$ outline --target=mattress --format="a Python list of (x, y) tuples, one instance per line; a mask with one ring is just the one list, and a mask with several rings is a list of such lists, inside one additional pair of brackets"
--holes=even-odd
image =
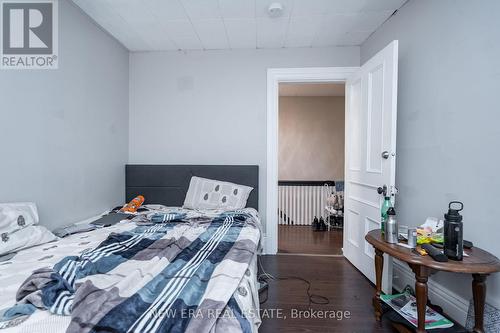
[[(68, 256), (80, 257), (91, 250), (102, 246), (103, 242), (109, 241), (110, 235), (131, 233), (137, 231), (140, 227), (149, 228), (140, 224), (148, 224), (144, 214), (137, 222), (123, 221), (113, 226), (73, 235), (56, 241), (20, 251), (17, 255), (5, 262), (0, 262), (0, 309), (8, 308), (16, 304), (15, 300), (16, 294), (24, 281), (28, 279), (35, 270), (49, 267), (51, 268), (67, 260)], [(232, 295), (231, 300), (236, 302), (237, 306), (246, 317), (248, 324), (241, 331), (257, 332), (260, 323), (257, 278), (257, 250), (251, 256), (247, 269), (237, 283), (237, 287)], [(71, 331), (72, 319), (73, 315), (59, 315), (47, 310), (38, 310), (25, 321), (17, 326), (1, 330), (6, 333), (19, 332), (53, 333)], [(154, 211), (148, 212), (148, 217), (152, 214), (169, 212), (174, 211), (188, 214), (178, 221), (173, 221), (174, 214), (168, 214), (165, 223), (189, 224), (189, 227), (198, 228), (204, 223), (212, 220), (216, 217), (225, 216), (223, 212), (205, 211), (185, 211), (179, 208), (158, 207)], [(235, 323), (226, 323), (221, 319), (214, 324), (207, 326), (200, 324), (204, 331), (226, 331)], [(257, 211), (251, 208), (242, 210), (237, 213), (249, 216), (260, 225)], [(93, 281), (94, 276), (85, 276), (76, 282), (77, 287), (89, 281)], [(215, 283), (216, 288), (226, 288), (225, 282), (219, 286)], [(165, 234), (166, 239), (171, 236), (168, 230)], [(227, 269), (231, 264), (223, 266)], [(218, 281), (216, 276), (214, 281)]]

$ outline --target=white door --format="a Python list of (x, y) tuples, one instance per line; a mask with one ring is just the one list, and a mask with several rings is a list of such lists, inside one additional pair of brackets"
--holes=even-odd
[[(375, 283), (374, 252), (372, 246), (363, 239), (368, 231), (380, 228), (380, 209), (383, 198), (376, 190), (385, 184), (389, 189), (395, 186), (397, 91), (398, 41), (394, 41), (364, 64), (346, 83), (346, 127), (345, 204), (344, 220), (345, 230), (343, 249), (345, 257), (366, 276)], [(384, 261), (384, 272), (382, 286), (383, 292), (389, 292), (392, 288), (392, 264), (386, 255)], [(388, 152), (387, 158), (382, 157), (383, 152)]]

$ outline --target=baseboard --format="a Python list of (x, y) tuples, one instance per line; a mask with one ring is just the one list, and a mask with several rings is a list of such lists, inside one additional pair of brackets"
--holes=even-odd
[[(469, 301), (439, 284), (434, 282), (431, 277), (428, 281), (428, 296), (432, 303), (441, 306), (445, 313), (460, 324), (465, 326), (469, 305)], [(406, 285), (414, 286), (415, 282), (414, 274), (406, 264), (397, 260), (393, 260), (393, 288), (399, 291), (403, 290)]]

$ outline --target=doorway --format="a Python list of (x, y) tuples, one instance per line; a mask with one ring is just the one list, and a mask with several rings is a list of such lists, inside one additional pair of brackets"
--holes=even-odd
[[(398, 41), (394, 40), (359, 67), (292, 68), (278, 69), (268, 69), (267, 82), (267, 151), (266, 174), (266, 226), (264, 244), (264, 253), (269, 254), (277, 254), (278, 250), (278, 127), (279, 84), (296, 82), (309, 83), (344, 82), (346, 86), (346, 113), (345, 130), (348, 135), (345, 139), (345, 182), (344, 219), (343, 256), (348, 260), (370, 280), (375, 282), (374, 251), (364, 238), (367, 232), (380, 228), (380, 210), (382, 198), (377, 192), (377, 188), (384, 185), (388, 188), (395, 188), (397, 107)], [(392, 286), (392, 259), (388, 257), (383, 260), (382, 291), (389, 292)]]
[(344, 162), (345, 122), (345, 84), (341, 82), (309, 83), (294, 83), (279, 83), (279, 97), (278, 180), (278, 254), (342, 255), (343, 237)]
[(267, 159), (266, 177), (267, 179), (266, 192), (266, 232), (264, 243), (264, 252), (267, 254), (278, 254), (278, 183), (279, 178), (278, 173), (278, 148), (279, 116), (278, 110), (279, 102), (279, 84), (284, 83), (338, 83), (343, 84), (360, 69), (357, 67), (316, 67), (314, 68), (290, 68), (268, 69), (267, 78)]

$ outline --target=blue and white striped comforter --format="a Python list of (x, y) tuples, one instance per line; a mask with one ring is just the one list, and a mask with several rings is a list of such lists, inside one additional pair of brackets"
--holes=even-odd
[[(29, 303), (56, 314), (72, 317), (66, 332), (202, 332), (225, 331), (256, 332), (259, 321), (258, 310), (246, 314), (238, 296), (253, 292), (242, 282), (248, 280), (250, 266), (254, 263), (260, 236), (260, 224), (256, 211), (252, 209), (208, 214), (176, 208), (158, 212), (137, 218), (137, 227), (131, 230), (112, 234), (96, 248), (84, 250), (79, 256), (67, 256), (53, 267), (38, 269), (22, 284), (16, 296), (19, 303)], [(252, 297), (258, 300), (258, 296), (253, 293)]]

